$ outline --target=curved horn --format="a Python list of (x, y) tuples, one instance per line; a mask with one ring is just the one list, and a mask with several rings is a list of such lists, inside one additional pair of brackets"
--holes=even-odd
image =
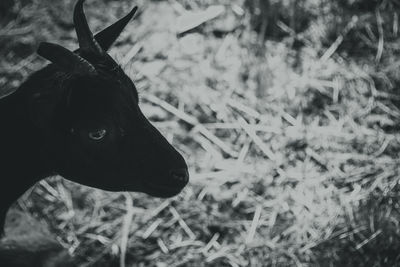
[(83, 10), (83, 6), (84, 0), (78, 0), (75, 6), (74, 10), (73, 19), (78, 39), (79, 45), (83, 52), (89, 52), (93, 53), (97, 55), (103, 55), (104, 53), (101, 47), (94, 38), (92, 33), (89, 27)]
[(101, 32), (97, 33), (94, 38), (102, 48), (103, 50), (107, 51), (115, 41), (121, 33), (125, 27), (132, 18), (138, 9), (136, 5), (129, 13), (119, 20), (101, 31)]
[(66, 71), (71, 72), (83, 74), (96, 74), (96, 71), (93, 65), (92, 65), (87, 61), (78, 55), (63, 47), (59, 45), (51, 43), (41, 42), (38, 48), (37, 53), (41, 56), (60, 67)]

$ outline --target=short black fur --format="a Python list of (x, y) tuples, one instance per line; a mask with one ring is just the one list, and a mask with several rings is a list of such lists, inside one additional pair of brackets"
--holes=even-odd
[(2, 125), (0, 133), (0, 167), (3, 183), (0, 195), (0, 224), (1, 230), (8, 207), (26, 190), (36, 182), (51, 175), (58, 174), (72, 181), (100, 189), (115, 191), (130, 191), (143, 192), (155, 197), (170, 197), (176, 195), (184, 188), (188, 181), (187, 165), (184, 159), (146, 118), (139, 108), (137, 91), (132, 81), (106, 52), (136, 11), (136, 6), (129, 14), (94, 37), (83, 24), (87, 22), (81, 9), (83, 1), (79, 0), (75, 9), (75, 27), (79, 36), (80, 49), (74, 52), (69, 51), (57, 45), (45, 43), (40, 46), (38, 53), (53, 62), (49, 65), (31, 75), (16, 92), (0, 100), (0, 121)]

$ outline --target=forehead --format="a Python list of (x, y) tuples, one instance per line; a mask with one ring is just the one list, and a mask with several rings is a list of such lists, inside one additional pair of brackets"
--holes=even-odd
[(70, 94), (71, 100), (73, 100), (76, 104), (81, 103), (96, 103), (105, 101), (109, 102), (113, 100), (120, 94), (122, 87), (120, 83), (117, 80), (105, 77), (95, 76), (90, 77), (79, 77), (72, 79), (67, 88)]
[(98, 123), (103, 123), (106, 121), (116, 123), (122, 127), (127, 125), (131, 125), (132, 121), (136, 121), (140, 114), (137, 100), (135, 99), (135, 95), (136, 90), (133, 84), (130, 87), (128, 83), (121, 82), (117, 80), (109, 79), (105, 76), (100, 78), (92, 77), (84, 77), (71, 82), (67, 91), (67, 116), (76, 123), (82, 123), (87, 126)]
[(67, 89), (67, 105), (70, 110), (74, 110), (81, 113), (81, 112), (90, 113), (90, 112), (101, 113), (106, 112), (119, 106), (116, 104), (121, 97), (121, 85), (116, 81), (99, 77), (78, 77), (71, 81)]

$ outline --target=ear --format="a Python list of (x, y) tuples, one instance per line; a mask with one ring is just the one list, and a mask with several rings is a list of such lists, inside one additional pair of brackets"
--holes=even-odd
[(45, 42), (40, 43), (38, 48), (37, 53), (51, 62), (55, 64), (62, 69), (70, 73), (89, 74), (95, 74), (96, 72), (95, 68), (87, 61), (78, 55), (59, 45)]
[(135, 6), (131, 11), (130, 13), (129, 13), (125, 16), (95, 35), (95, 37), (94, 37), (103, 50), (107, 51), (116, 40), (119, 36), (128, 23), (132, 18), (136, 12), (137, 10), (137, 6)]

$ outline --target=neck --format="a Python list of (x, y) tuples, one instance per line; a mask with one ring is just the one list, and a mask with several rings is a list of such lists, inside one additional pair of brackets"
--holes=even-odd
[(19, 93), (16, 92), (0, 100), (0, 121), (2, 125), (0, 133), (0, 147), (2, 148), (0, 152), (0, 183), (2, 184), (0, 187), (0, 232), (3, 232), (5, 217), (9, 207), (22, 194), (37, 181), (42, 178), (45, 172), (43, 167), (44, 165), (40, 155), (41, 145), (39, 136), (30, 122), (29, 118), (24, 106), (25, 106)]

